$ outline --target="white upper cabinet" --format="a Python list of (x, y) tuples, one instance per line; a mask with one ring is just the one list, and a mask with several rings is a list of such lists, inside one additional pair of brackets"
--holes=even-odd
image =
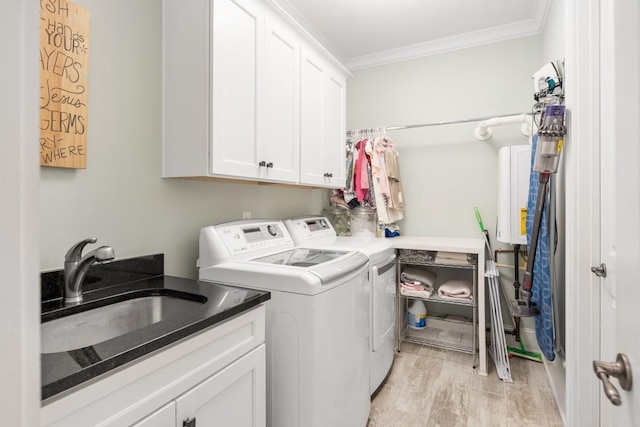
[(266, 161), (266, 169), (263, 177), (280, 181), (297, 182), (299, 175), (300, 131), (300, 93), (299, 89), (300, 61), (300, 39), (292, 30), (276, 17), (267, 16), (265, 34), (265, 71), (263, 84), (265, 88), (263, 103), (260, 108), (259, 127), (260, 136), (264, 143), (263, 155), (261, 161)]
[(259, 161), (260, 149), (258, 137), (257, 120), (259, 113), (259, 73), (263, 66), (264, 36), (264, 15), (254, 2), (246, 0), (213, 0), (211, 70), (211, 148), (209, 154), (210, 174), (216, 174), (254, 178), (259, 177)]
[(304, 49), (302, 53), (301, 64), (301, 184), (335, 188), (341, 188), (345, 186), (345, 116), (346, 78), (340, 74), (326, 61), (312, 51)]
[[(163, 177), (210, 177), (287, 183), (339, 188), (344, 185), (344, 140), (346, 71), (332, 59), (313, 47), (307, 38), (290, 19), (283, 16), (262, 0), (163, 0)], [(309, 64), (314, 64), (316, 71), (309, 70)]]

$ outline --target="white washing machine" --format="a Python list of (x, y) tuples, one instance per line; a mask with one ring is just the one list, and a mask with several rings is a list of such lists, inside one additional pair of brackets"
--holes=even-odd
[(282, 221), (264, 220), (246, 220), (205, 227), (200, 232), (199, 276), (200, 280), (271, 291), (271, 298), (266, 304), (267, 389), (267, 425), (273, 427), (366, 427), (370, 409), (369, 382), (368, 307), (368, 258), (361, 253), (354, 251), (295, 247), (292, 239)]
[(337, 236), (335, 231), (326, 217), (318, 216), (310, 216), (286, 220), (285, 224), (297, 246), (330, 248), (336, 250), (357, 250), (367, 256), (370, 262), (370, 299), (369, 314), (370, 334), (369, 338), (370, 350), (370, 392), (372, 396), (380, 386), (390, 371), (395, 355), (395, 343), (394, 336), (396, 317), (395, 291), (397, 278), (396, 267), (396, 257), (392, 242), (388, 239), (371, 237), (359, 237)]

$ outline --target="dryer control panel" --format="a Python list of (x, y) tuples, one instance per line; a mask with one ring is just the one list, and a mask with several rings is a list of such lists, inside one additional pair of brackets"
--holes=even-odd
[(331, 240), (336, 237), (336, 232), (327, 218), (322, 216), (307, 216), (309, 217), (304, 217), (289, 219), (284, 222), (295, 243), (299, 245), (312, 240), (317, 241), (321, 238), (327, 238)]

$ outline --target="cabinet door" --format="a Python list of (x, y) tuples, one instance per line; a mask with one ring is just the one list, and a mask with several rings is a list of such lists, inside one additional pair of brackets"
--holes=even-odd
[(345, 183), (344, 149), (345, 129), (345, 104), (346, 84), (344, 78), (333, 72), (332, 68), (328, 63), (312, 52), (303, 49), (301, 60), (301, 183), (334, 188), (344, 187)]
[(131, 427), (176, 427), (176, 406), (175, 402), (170, 402), (141, 420), (131, 425)]
[(214, 375), (204, 381), (176, 399), (177, 409), (177, 425), (181, 427), (184, 420), (195, 419), (197, 426), (253, 427), (264, 426), (266, 422), (266, 372), (265, 345), (263, 344), (257, 348)]
[(324, 118), (323, 124), (324, 128), (322, 145), (323, 149), (323, 168), (329, 175), (327, 184), (332, 187), (339, 188), (343, 188), (346, 182), (345, 149), (345, 145), (346, 131), (345, 127), (346, 113), (345, 107), (346, 89), (346, 80), (335, 73), (329, 68), (325, 73), (323, 98)]
[(258, 141), (256, 122), (258, 111), (258, 77), (261, 73), (264, 49), (264, 14), (257, 4), (248, 0), (213, 0), (212, 46), (213, 56), (212, 66), (211, 119), (211, 128), (210, 173), (215, 174), (252, 178), (257, 178), (259, 174)]
[(300, 179), (302, 183), (320, 185), (325, 183), (323, 167), (322, 147), (324, 126), (323, 125), (323, 95), (324, 75), (325, 67), (319, 59), (309, 52), (303, 49), (301, 60), (301, 141), (300, 145), (301, 155), (301, 175)]
[(299, 103), (300, 99), (299, 76), (300, 72), (300, 38), (282, 22), (274, 16), (269, 16), (265, 22), (265, 66), (266, 74), (263, 83), (263, 94), (259, 120), (259, 137), (262, 156), (260, 160), (265, 161), (268, 166), (261, 168), (261, 177), (265, 179), (296, 183), (299, 178), (299, 151), (300, 137), (299, 133), (300, 109)]

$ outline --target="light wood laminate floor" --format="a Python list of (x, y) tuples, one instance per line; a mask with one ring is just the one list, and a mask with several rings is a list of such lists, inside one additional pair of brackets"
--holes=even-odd
[(472, 367), (471, 355), (462, 353), (438, 349), (405, 342), (401, 353), (397, 353), (393, 368), (386, 382), (372, 401), (368, 427), (417, 427), (458, 426), (479, 427), (483, 426), (498, 427), (507, 426), (530, 427), (562, 427), (563, 423), (552, 394), (543, 364), (516, 357), (509, 359), (513, 383), (505, 383), (498, 378), (492, 360), (488, 359), (489, 375), (485, 377), (479, 375)]

